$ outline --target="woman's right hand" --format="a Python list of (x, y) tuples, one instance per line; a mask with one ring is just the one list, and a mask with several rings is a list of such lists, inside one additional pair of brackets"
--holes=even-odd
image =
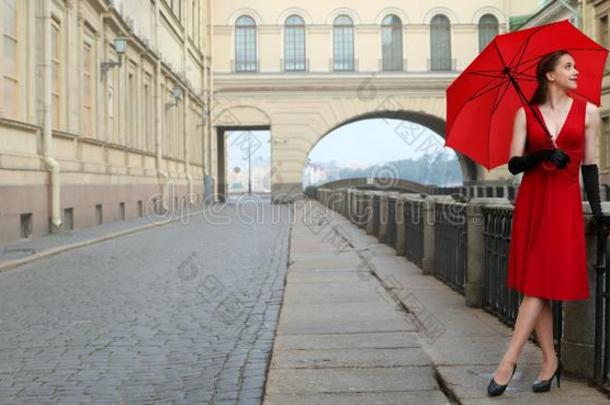
[(550, 155), (548, 160), (549, 160), (554, 163), (557, 167), (562, 168), (562, 169), (566, 167), (570, 160), (570, 157), (562, 150), (556, 147)]
[(550, 148), (538, 151), (544, 160), (550, 161), (554, 165), (550, 165), (543, 161), (542, 166), (547, 170), (553, 170), (557, 168), (565, 168), (570, 161), (570, 157), (562, 150), (558, 148)]

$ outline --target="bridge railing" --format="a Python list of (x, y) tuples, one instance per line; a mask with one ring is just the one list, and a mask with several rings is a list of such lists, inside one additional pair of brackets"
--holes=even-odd
[(435, 255), (434, 260), (435, 270), (435, 274), (449, 286), (463, 295), (466, 281), (467, 253), (467, 230), (466, 203), (456, 202), (450, 197), (445, 201), (436, 201), (434, 209), (434, 235)]
[[(431, 195), (361, 188), (321, 189), (317, 197), (320, 202), (343, 214), (352, 222), (378, 238), (382, 242), (394, 247), (397, 255), (404, 256), (421, 268), (423, 273), (435, 276), (457, 291), (464, 295), (465, 305), (484, 309), (509, 327), (514, 328), (519, 306), (525, 295), (506, 286), (512, 218), (514, 206), (507, 198), (468, 198), (460, 194), (448, 195)], [(606, 234), (601, 235), (591, 218), (588, 202), (583, 202), (586, 224), (585, 238), (589, 247), (588, 254), (589, 272), (596, 272), (589, 300), (574, 302), (552, 301), (554, 340), (555, 349), (570, 374), (587, 379), (605, 390), (610, 387), (610, 241)], [(610, 203), (603, 202), (604, 212), (610, 212)], [(538, 345), (534, 331), (529, 338)], [(332, 193), (344, 197), (332, 199)]]
[(597, 240), (597, 249), (595, 285), (595, 312), (594, 345), (594, 365), (593, 382), (605, 391), (610, 394), (610, 236), (607, 231), (598, 229)]

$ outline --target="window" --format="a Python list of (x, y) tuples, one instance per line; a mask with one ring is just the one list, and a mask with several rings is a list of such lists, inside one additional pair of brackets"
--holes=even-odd
[(449, 19), (444, 15), (441, 14), (434, 16), (431, 22), (431, 44), (431, 70), (452, 70), (451, 61), (450, 25)]
[[(166, 144), (167, 146), (165, 150), (168, 156), (174, 156), (174, 149), (175, 145), (174, 141), (175, 127), (174, 112), (178, 109), (175, 107), (169, 106), (165, 108), (166, 114)], [(174, 100), (171, 89), (173, 88), (174, 84), (169, 82), (166, 88), (166, 105), (173, 102)]]
[(333, 48), (334, 60), (333, 69), (337, 71), (349, 71), (354, 70), (354, 49), (353, 26), (352, 19), (346, 15), (340, 15), (335, 20), (333, 24), (334, 37), (333, 42), (334, 47)]
[(305, 24), (303, 18), (297, 15), (293, 15), (288, 17), (285, 24), (284, 53), (285, 60), (284, 63), (284, 69), (287, 71), (306, 71), (305, 56)]
[[(108, 112), (108, 132), (109, 140), (114, 143), (118, 143), (116, 139), (116, 126), (115, 118), (116, 98), (115, 89), (116, 73), (117, 69), (109, 69), (106, 74), (108, 97), (107, 114)], [(115, 57), (111, 60), (116, 60), (116, 55)], [(111, 52), (108, 54), (113, 55), (113, 53)]]
[(484, 14), (480, 19), (478, 24), (479, 40), (479, 52), (481, 52), (494, 38), (498, 33), (499, 31), (499, 26), (497, 18), (491, 14)]
[(403, 70), (402, 36), (402, 24), (400, 19), (395, 15), (387, 15), (382, 22), (382, 69), (385, 71), (390, 71)]
[(92, 124), (93, 120), (92, 101), (93, 83), (92, 85), (93, 53), (91, 43), (85, 42), (83, 44), (83, 96), (82, 105), (83, 109), (82, 124), (82, 130), (84, 135), (88, 136), (92, 136)]
[[(609, 33), (608, 14), (604, 14), (603, 16), (599, 17), (598, 22), (598, 42), (603, 46), (607, 48), (610, 44)], [(606, 60), (606, 65), (605, 70), (609, 70), (610, 62), (610, 58)]]
[(195, 37), (196, 23), (195, 25), (196, 19), (196, 2), (197, 1), (193, 0), (191, 2), (191, 8), (190, 12), (191, 14), (190, 33), (190, 37), (194, 42)]
[(128, 140), (127, 145), (131, 147), (137, 148), (140, 146), (139, 141), (137, 123), (138, 118), (137, 111), (138, 97), (137, 99), (138, 91), (136, 85), (135, 73), (133, 71), (128, 73), (128, 105)]
[(599, 138), (599, 162), (600, 170), (608, 170), (610, 167), (610, 150), (609, 146), (610, 137), (610, 117), (607, 115), (601, 117), (601, 135)]
[(151, 107), (152, 98), (150, 92), (150, 88), (151, 76), (146, 72), (144, 77), (143, 98), (143, 119), (145, 143), (145, 147), (147, 151), (152, 152), (153, 150), (153, 143), (151, 130), (152, 126)]
[(235, 57), (236, 61), (235, 70), (239, 72), (248, 72), (257, 70), (256, 55), (256, 25), (254, 20), (248, 16), (240, 16), (236, 23), (236, 30)]
[(62, 82), (60, 61), (61, 59), (61, 47), (60, 26), (58, 21), (52, 19), (51, 26), (51, 69), (52, 83), (51, 87), (52, 99), (52, 127), (55, 129), (59, 129), (61, 125), (61, 88)]
[(3, 60), (3, 85), (4, 91), (3, 110), (7, 117), (16, 119), (19, 113), (18, 106), (19, 94), (18, 71), (18, 28), (17, 24), (18, 20), (18, 16), (16, 0), (3, 0), (4, 25), (3, 42), (4, 55)]

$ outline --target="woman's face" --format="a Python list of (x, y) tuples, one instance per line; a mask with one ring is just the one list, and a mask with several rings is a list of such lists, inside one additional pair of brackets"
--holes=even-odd
[(566, 89), (576, 89), (577, 85), (578, 70), (577, 70), (574, 58), (568, 54), (564, 54), (558, 60), (554, 70), (547, 73), (547, 78), (550, 82)]

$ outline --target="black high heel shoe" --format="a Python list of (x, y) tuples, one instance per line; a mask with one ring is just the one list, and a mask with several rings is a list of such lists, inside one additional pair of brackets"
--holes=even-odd
[(516, 370), (517, 364), (515, 362), (511, 376), (509, 380), (506, 384), (502, 385), (497, 383), (494, 379), (493, 376), (487, 388), (488, 395), (491, 396), (497, 396), (502, 395), (512, 378)]
[(532, 385), (532, 392), (546, 392), (550, 390), (551, 385), (553, 378), (557, 377), (557, 387), (560, 388), (560, 378), (563, 366), (561, 360), (559, 360), (557, 368), (553, 375), (549, 379), (543, 380), (536, 380)]

